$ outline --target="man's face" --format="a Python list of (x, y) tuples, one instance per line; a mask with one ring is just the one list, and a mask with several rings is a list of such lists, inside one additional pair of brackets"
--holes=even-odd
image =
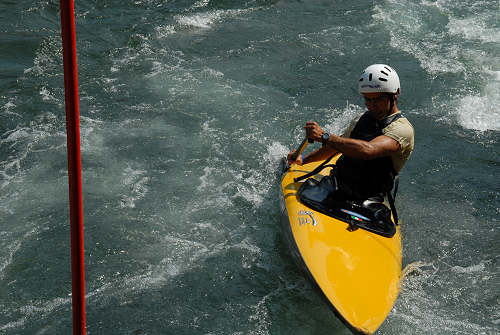
[(363, 93), (364, 98), (365, 100), (365, 104), (371, 114), (375, 119), (380, 120), (387, 116), (388, 112), (390, 108), (390, 100), (386, 93), (381, 93), (375, 92), (377, 93)]

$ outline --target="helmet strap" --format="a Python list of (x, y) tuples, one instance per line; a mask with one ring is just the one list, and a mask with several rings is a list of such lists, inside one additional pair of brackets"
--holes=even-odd
[(394, 107), (395, 103), (394, 95), (393, 94), (389, 94), (390, 106), (389, 110), (387, 114), (388, 117), (391, 114)]

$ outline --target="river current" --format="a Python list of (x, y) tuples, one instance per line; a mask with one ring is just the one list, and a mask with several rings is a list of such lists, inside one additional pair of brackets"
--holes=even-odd
[[(415, 127), (415, 151), (402, 172), (397, 204), (402, 222), (403, 265), (407, 270), (397, 302), (377, 335), (500, 334), (500, 147), (500, 26), (498, 1), (414, 0), (333, 1), (251, 0), (82, 0), (75, 3), (80, 101), (85, 239), (87, 334), (349, 334), (307, 282), (292, 260), (279, 225), (278, 161), (302, 140), (305, 121), (314, 120), (330, 132), (339, 133), (365, 108), (356, 84), (362, 69), (373, 63), (388, 63), (397, 70), (401, 80), (400, 108)], [(0, 13), (0, 334), (71, 334), (71, 277), (63, 70), (58, 1), (48, 0), (2, 1)]]

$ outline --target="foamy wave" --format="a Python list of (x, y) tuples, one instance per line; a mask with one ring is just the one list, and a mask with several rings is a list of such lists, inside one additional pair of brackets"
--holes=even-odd
[(128, 166), (122, 174), (125, 177), (122, 181), (123, 185), (129, 189), (128, 193), (122, 196), (120, 204), (122, 208), (128, 207), (129, 208), (135, 208), (136, 201), (142, 199), (150, 189), (147, 186), (149, 182), (150, 178), (144, 175), (148, 172), (143, 170), (135, 170)]
[(225, 11), (219, 10), (217, 11), (209, 12), (196, 14), (192, 15), (184, 15), (176, 16), (177, 23), (181, 26), (185, 26), (199, 28), (205, 28), (203, 29), (209, 28), (215, 23), (221, 20)]
[(273, 142), (267, 147), (267, 151), (265, 155), (264, 153), (264, 161), (268, 163), (266, 165), (271, 167), (271, 170), (275, 170), (275, 169), (283, 157), (286, 157), (290, 151), (289, 148), (278, 142)]
[(463, 78), (453, 83), (460, 93), (443, 94), (445, 101), (435, 101), (442, 111), (452, 115), (441, 116), (441, 120), (457, 120), (459, 124), (465, 128), (483, 131), (500, 129), (499, 95), (500, 83), (498, 76), (498, 56), (492, 51), (491, 44), (500, 42), (500, 30), (495, 25), (495, 15), (488, 11), (480, 12), (480, 7), (473, 8), (464, 3), (446, 0), (434, 2), (423, 0), (414, 2), (409, 0), (404, 1), (388, 0), (384, 4), (375, 6), (373, 17), (374, 21), (382, 24), (388, 31), (391, 38), (391, 46), (409, 53), (419, 61), (422, 68), (435, 79), (446, 74), (454, 74)]
[(21, 116), (17, 113), (13, 112), (13, 111), (17, 106), (11, 101), (10, 101), (3, 105), (1, 109), (2, 113), (7, 114), (14, 115), (19, 117)]
[[(115, 73), (123, 70), (130, 71), (130, 65), (142, 62), (146, 59), (153, 59), (152, 55), (155, 55), (157, 51), (154, 51), (149, 37), (148, 35), (138, 34), (133, 34), (131, 37), (137, 45), (133, 47), (127, 47), (120, 49), (116, 51), (116, 56), (112, 58), (112, 64), (110, 68), (110, 73)], [(113, 87), (117, 88), (124, 85), (116, 85)]]
[(215, 169), (207, 166), (203, 168), (203, 175), (199, 177), (199, 178), (201, 182), (199, 186), (197, 188), (198, 191), (201, 192), (209, 188), (214, 185), (210, 182), (210, 177), (214, 170)]
[[(405, 267), (402, 289), (396, 304), (388, 318), (394, 320), (403, 327), (408, 328), (412, 326), (414, 334), (441, 334), (444, 329), (446, 334), (495, 334), (495, 328), (473, 322), (468, 319), (458, 319), (450, 316), (443, 306), (450, 303), (457, 306), (461, 306), (466, 309), (471, 307), (468, 303), (470, 298), (462, 295), (464, 289), (460, 287), (450, 288), (448, 276), (476, 276), (478, 279), (473, 279), (470, 285), (475, 286), (477, 282), (488, 281), (489, 279), (483, 276), (485, 270), (484, 263), (464, 268), (457, 266), (449, 268), (453, 274), (448, 273), (448, 264), (444, 271), (432, 263), (415, 262)], [(434, 291), (427, 290), (429, 285), (435, 287)], [(442, 292), (437, 296), (431, 292)], [(466, 282), (472, 280), (468, 278)]]
[(493, 130), (500, 131), (500, 96), (497, 90), (490, 95), (480, 96), (467, 96), (460, 99), (456, 110), (458, 122), (465, 128), (482, 131)]
[(207, 29), (220, 22), (224, 19), (238, 16), (244, 14), (250, 10), (215, 10), (213, 11), (205, 12), (188, 15), (179, 15), (175, 16), (175, 20), (180, 27), (189, 27), (201, 29)]
[(60, 308), (67, 305), (71, 305), (71, 298), (54, 298), (53, 300), (44, 302), (35, 302), (30, 305), (26, 305), (20, 308), (17, 312), (22, 314), (23, 316), (19, 319), (15, 321), (12, 321), (0, 326), (0, 331), (5, 331), (22, 327), (26, 322), (29, 319), (33, 317), (39, 318), (43, 318)]
[(276, 293), (272, 292), (265, 296), (255, 305), (251, 306), (253, 313), (248, 317), (249, 321), (255, 322), (257, 328), (250, 330), (249, 334), (254, 335), (265, 335), (270, 334), (271, 324), (272, 326), (272, 320), (270, 319), (269, 310), (267, 307), (268, 299)]
[(114, 278), (86, 294), (89, 304), (99, 303), (102, 300), (106, 300), (112, 297), (120, 297), (132, 293), (136, 293), (156, 287), (160, 287), (168, 283), (171, 279), (183, 274), (204, 259), (220, 252), (221, 248), (218, 244), (209, 249), (206, 245), (195, 241), (180, 238), (172, 236), (165, 236), (162, 240), (151, 246), (146, 246), (141, 253), (149, 253), (150, 251), (156, 255), (161, 249), (162, 259), (156, 264), (152, 264), (144, 272), (123, 276), (117, 273), (118, 278)]
[(202, 72), (202, 75), (207, 78), (212, 79), (220, 79), (224, 77), (224, 73), (221, 72), (211, 68), (205, 67)]
[(457, 99), (455, 111), (459, 124), (468, 129), (472, 129), (481, 131), (494, 130), (500, 130), (500, 71), (492, 71), (484, 70), (484, 77), (486, 77), (487, 84), (481, 95), (468, 95)]
[[(6, 193), (0, 197), (0, 212), (3, 212), (10, 215), (16, 213), (13, 209), (13, 207), (17, 204), (19, 204), (18, 199), (19, 201), (19, 192), (15, 191), (11, 193), (4, 192)], [(6, 175), (5, 172), (1, 171), (0, 172), (0, 176), (5, 179)], [(0, 190), (2, 187), (3, 183), (0, 183)], [(2, 267), (0, 264), (0, 269), (1, 271)]]
[(485, 271), (486, 267), (484, 262), (480, 262), (479, 264), (473, 265), (467, 267), (457, 266), (453, 266), (451, 269), (451, 271), (458, 273), (468, 273), (481, 272)]
[(375, 5), (373, 17), (375, 22), (381, 23), (389, 31), (391, 47), (402, 50), (412, 55), (418, 59), (422, 67), (431, 74), (447, 73), (459, 73), (465, 70), (464, 64), (457, 60), (456, 56), (461, 50), (459, 46), (445, 43), (446, 35), (439, 26), (432, 27), (425, 21), (429, 16), (432, 17), (433, 12), (421, 3), (410, 1), (401, 1), (389, 0), (383, 6)]
[(175, 27), (172, 25), (167, 25), (165, 26), (159, 26), (155, 28), (156, 32), (158, 38), (164, 38), (175, 33)]
[(251, 182), (254, 178), (251, 177), (244, 180), (245, 184), (236, 184), (237, 193), (232, 197), (240, 197), (251, 203), (256, 207), (260, 207), (263, 202), (263, 197), (260, 190), (253, 184)]
[(258, 164), (247, 163), (243, 161), (237, 161), (227, 162), (227, 145), (221, 139), (227, 139), (229, 135), (211, 125), (217, 120), (210, 120), (202, 124), (202, 136), (210, 143), (212, 156), (209, 165), (204, 167), (197, 190), (199, 192), (203, 192), (206, 203), (210, 203), (217, 207), (227, 208), (233, 205), (235, 199), (243, 199), (256, 208), (262, 205), (266, 196), (273, 185), (274, 179), (274, 173), (277, 169), (280, 161), (290, 150), (276, 141), (269, 145), (267, 139), (254, 133), (242, 136), (238, 139), (243, 147), (248, 147), (248, 143), (261, 143), (266, 146), (266, 152), (256, 157)]
[(213, 152), (219, 156), (223, 156), (222, 147), (220, 143), (221, 139), (228, 135), (223, 132), (223, 130), (215, 128), (212, 124), (216, 122), (216, 119), (211, 119), (204, 122), (201, 127), (201, 133), (202, 137), (210, 139), (209, 142)]
[(220, 208), (227, 208), (233, 205), (229, 196), (230, 192), (228, 191), (235, 188), (234, 178), (229, 177), (230, 181), (223, 183), (218, 183), (218, 180), (225, 180), (227, 174), (234, 175), (234, 170), (226, 169), (223, 171), (214, 167), (205, 166), (203, 170), (203, 175), (199, 177), (200, 181), (200, 185), (197, 187), (197, 191), (204, 194), (204, 205)]
[(104, 139), (102, 135), (96, 132), (96, 129), (102, 128), (104, 123), (102, 121), (82, 116), (80, 116), (80, 132), (81, 148), (82, 152), (88, 153), (92, 152), (93, 154), (102, 150), (104, 146)]
[(40, 89), (40, 92), (39, 92), (41, 96), (43, 101), (50, 102), (56, 102), (58, 101), (54, 94), (55, 93), (52, 93), (50, 89), (44, 86)]
[(18, 251), (22, 244), (25, 240), (36, 232), (34, 229), (24, 234), (20, 239), (15, 241), (9, 245), (5, 246), (2, 247), (3, 251), (6, 251), (6, 254), (1, 257), (0, 258), (0, 279), (4, 279), (3, 278), (5, 274), (4, 271), (12, 262), (13, 257), (16, 252)]
[(324, 115), (329, 115), (327, 119), (328, 123), (324, 126), (325, 130), (335, 134), (340, 135), (344, 133), (344, 132), (349, 126), (364, 110), (361, 106), (353, 104), (347, 103), (343, 109), (330, 109), (324, 110)]
[(193, 4), (189, 10), (191, 10), (199, 8), (206, 7), (210, 2), (210, 0), (200, 0)]
[(36, 54), (33, 67), (24, 70), (24, 74), (33, 74), (36, 76), (53, 76), (59, 73), (62, 61), (61, 57), (62, 49), (62, 45), (61, 38), (57, 36), (53, 36), (42, 40)]
[[(188, 270), (193, 266), (201, 259), (207, 256), (211, 252), (206, 245), (198, 242), (170, 236), (166, 236), (160, 244), (163, 245), (161, 249), (166, 251), (165, 257), (156, 266), (152, 267), (147, 280), (148, 286), (152, 285), (156, 285), (164, 283), (170, 279), (183, 273)], [(127, 286), (131, 286), (129, 283)]]
[[(383, 5), (378, 5), (374, 7), (373, 19), (388, 29), (391, 39), (391, 46), (405, 51), (417, 58), (424, 69), (434, 75), (442, 73), (465, 73), (468, 69), (464, 61), (475, 54), (470, 55), (469, 51), (476, 47), (467, 44), (472, 40), (479, 40), (485, 42), (498, 42), (500, 34), (498, 28), (487, 26), (483, 17), (483, 13), (477, 13), (465, 18), (457, 18), (453, 12), (458, 3), (454, 1), (450, 4), (446, 1), (430, 2), (424, 0), (418, 1), (403, 1), (389, 0)], [(431, 20), (435, 17), (441, 15), (447, 18), (446, 25), (440, 20)], [(452, 37), (462, 37), (464, 41), (458, 41)]]
[[(274, 177), (282, 158), (287, 156), (290, 150), (279, 142), (272, 142), (271, 144), (267, 144), (267, 150), (266, 152), (259, 161), (259, 168), (247, 170), (243, 173), (237, 173), (236, 178), (237, 182), (236, 186), (237, 192), (232, 198), (240, 197), (251, 203), (255, 207), (260, 207), (264, 202), (265, 197), (273, 186)], [(267, 139), (260, 139), (263, 143), (267, 143)]]
[(483, 17), (470, 17), (465, 19), (451, 18), (447, 26), (448, 30), (451, 35), (457, 35), (462, 37), (468, 40), (478, 40), (483, 42), (500, 43), (500, 29), (487, 26)]
[(31, 127), (18, 127), (1, 135), (4, 138), (0, 138), (0, 145), (4, 146), (5, 150), (9, 150), (13, 153), (10, 155), (6, 155), (6, 159), (0, 162), (0, 175), (3, 180), (0, 184), (0, 189), (6, 187), (13, 180), (19, 177), (26, 172), (21, 169), (22, 163), (26, 161), (32, 152), (37, 152), (53, 150), (57, 150), (64, 146), (66, 137), (65, 133), (56, 129), (56, 119), (55, 114), (47, 113), (34, 122)]

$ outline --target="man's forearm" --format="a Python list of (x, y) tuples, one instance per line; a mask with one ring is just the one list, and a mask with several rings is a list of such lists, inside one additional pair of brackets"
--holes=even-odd
[(349, 138), (345, 138), (335, 135), (331, 135), (328, 141), (325, 146), (341, 152), (346, 155), (351, 157), (356, 158), (366, 159), (369, 154), (370, 150), (370, 143), (365, 141), (354, 139)]
[(390, 155), (398, 151), (400, 147), (399, 143), (393, 139), (389, 137), (381, 135), (370, 141), (366, 141), (355, 139), (342, 137), (335, 135), (331, 135), (325, 146), (341, 152), (349, 157), (363, 159), (367, 160)]
[(332, 147), (331, 147), (324, 146), (314, 151), (305, 157), (303, 162), (304, 164), (316, 161), (323, 160), (324, 160), (338, 152), (338, 150), (336, 150)]

